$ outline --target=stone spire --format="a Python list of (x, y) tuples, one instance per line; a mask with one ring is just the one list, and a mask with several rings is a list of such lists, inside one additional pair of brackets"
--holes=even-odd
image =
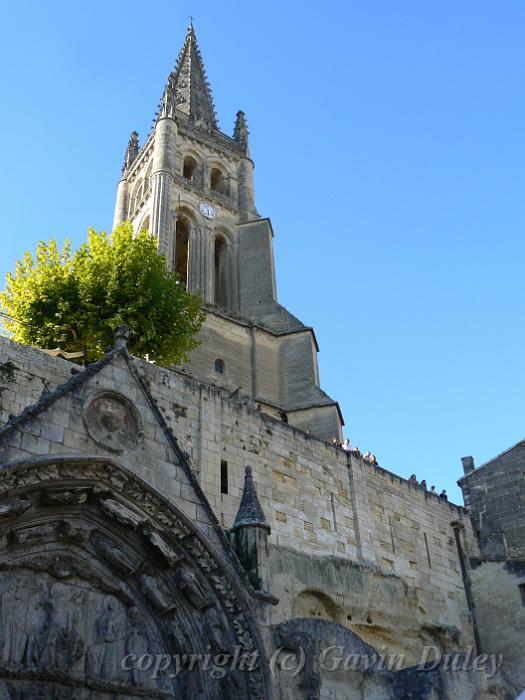
[(244, 112), (238, 111), (236, 117), (236, 121), (234, 129), (233, 137), (234, 139), (242, 149), (244, 155), (249, 156), (249, 142), (248, 137), (249, 133), (247, 124)]
[(193, 26), (190, 22), (184, 44), (180, 52), (175, 66), (168, 79), (159, 112), (159, 118), (166, 116), (165, 112), (170, 112), (169, 116), (175, 116), (175, 109), (184, 114), (193, 122), (208, 129), (217, 129), (218, 127), (211, 89), (208, 82), (201, 54), (197, 42)]
[(245, 478), (243, 495), (241, 499), (239, 510), (232, 528), (233, 531), (246, 527), (262, 527), (270, 531), (270, 529), (258, 498), (252, 475), (252, 470), (251, 466), (246, 466), (245, 471)]
[(133, 131), (130, 136), (124, 160), (122, 171), (124, 173), (129, 170), (138, 155), (139, 149), (138, 133), (135, 131)]

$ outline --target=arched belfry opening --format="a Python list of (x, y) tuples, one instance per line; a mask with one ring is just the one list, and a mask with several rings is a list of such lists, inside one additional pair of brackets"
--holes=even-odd
[(210, 173), (210, 187), (211, 191), (216, 192), (223, 195), (228, 196), (229, 192), (229, 183), (228, 179), (224, 174), (222, 170), (217, 167), (212, 167)]
[(188, 283), (189, 244), (189, 225), (186, 219), (181, 218), (177, 220), (175, 233), (174, 260), (173, 269), (178, 275), (181, 281), (186, 287)]
[(214, 246), (214, 302), (217, 306), (226, 307), (228, 300), (227, 260), (227, 246), (225, 238), (220, 234), (215, 237)]
[(185, 156), (183, 164), (183, 177), (189, 181), (193, 183), (197, 168), (197, 163), (195, 159), (191, 156)]

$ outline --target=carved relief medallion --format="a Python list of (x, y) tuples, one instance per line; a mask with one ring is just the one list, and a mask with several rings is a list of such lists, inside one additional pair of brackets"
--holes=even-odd
[(121, 452), (127, 449), (133, 449), (138, 445), (142, 437), (140, 418), (136, 409), (130, 400), (120, 394), (110, 391), (100, 391), (89, 397), (87, 404), (84, 410), (84, 420), (88, 433), (96, 443), (114, 452)]

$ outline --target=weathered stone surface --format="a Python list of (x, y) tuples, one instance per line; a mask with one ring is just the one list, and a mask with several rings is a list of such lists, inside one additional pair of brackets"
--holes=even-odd
[(472, 457), (462, 458), (465, 475), (458, 481), (463, 491), (479, 546), (479, 551), (468, 550), (467, 572), (481, 647), (487, 653), (502, 655), (505, 660), (505, 671), (519, 689), (525, 688), (525, 662), (523, 652), (525, 645), (525, 441), (521, 441), (476, 470)]
[[(222, 681), (198, 669), (183, 669), (179, 675), (146, 673), (140, 666), (123, 668), (122, 661), (129, 654), (173, 655), (180, 651), (170, 640), (175, 625), (190, 642), (190, 654), (204, 654), (210, 645), (233, 657), (236, 643), (246, 654), (257, 650), (259, 643), (253, 619), (247, 611), (234, 571), (210, 549), (188, 521), (186, 528), (194, 534), (182, 538), (164, 526), (173, 516), (183, 522), (187, 518), (130, 473), (105, 460), (103, 473), (97, 467), (100, 462), (66, 458), (48, 470), (39, 460), (4, 466), (0, 480), (8, 481), (21, 500), (34, 504), (31, 509), (12, 509), (0, 523), (0, 677), (4, 679), (6, 697), (64, 697), (75, 687), (75, 697), (92, 698), (136, 697), (159, 698), (192, 697), (225, 698)], [(252, 672), (235, 672), (235, 682), (240, 697), (261, 698), (269, 696), (259, 660)], [(114, 481), (124, 485), (115, 495), (110, 508), (100, 509), (96, 491)], [(178, 551), (180, 556), (172, 558), (173, 570), (151, 556), (147, 543), (160, 545), (164, 553)], [(128, 509), (118, 500), (135, 494), (136, 519), (127, 515)], [(87, 494), (86, 498), (60, 498), (50, 502), (45, 494)], [(140, 511), (147, 502), (158, 502), (156, 511)], [(150, 520), (152, 529), (143, 532), (136, 524)], [(66, 489), (74, 481), (74, 491)], [(136, 498), (140, 488), (144, 498)]]
[[(159, 239), (159, 251), (166, 255), (170, 268), (179, 271), (191, 291), (201, 291), (209, 315), (200, 334), (201, 345), (191, 353), (190, 364), (184, 368), (200, 380), (219, 385), (228, 391), (260, 403), (263, 410), (272, 415), (280, 411), (286, 413), (288, 422), (325, 439), (340, 436), (342, 421), (337, 404), (320, 389), (317, 361), (317, 345), (314, 333), (277, 302), (272, 228), (269, 219), (260, 217), (254, 202), (253, 163), (249, 156), (248, 132), (245, 114), (238, 112), (233, 139), (219, 130), (212, 99), (194, 30), (191, 25), (175, 66), (168, 78), (152, 132), (142, 149), (138, 149), (138, 135), (134, 131), (127, 148), (123, 173), (118, 185), (114, 221), (115, 226), (124, 220), (131, 220), (136, 230), (147, 228)], [(223, 362), (221, 372), (216, 371), (216, 360)]]
[[(522, 446), (482, 473), (465, 462), (475, 533), (465, 510), (412, 486), (396, 475), (335, 448), (328, 441), (341, 435), (341, 418), (337, 404), (320, 389), (315, 334), (277, 302), (271, 223), (256, 212), (246, 119), (239, 112), (233, 139), (219, 131), (193, 27), (167, 84), (153, 131), (141, 150), (135, 131), (128, 145), (115, 211), (115, 225), (126, 219), (158, 237), (159, 249), (192, 291), (202, 291), (208, 313), (198, 348), (182, 371), (163, 370), (128, 356), (125, 333), (119, 332), (114, 351), (83, 369), (0, 337), (0, 698), (105, 700), (146, 698), (275, 698), (294, 700), (320, 698), (378, 700), (511, 700), (519, 689), (497, 672), (488, 680), (479, 672), (407, 667), (386, 670), (376, 661), (367, 668), (365, 657), (399, 654), (412, 665), (426, 646), (465, 657), (465, 648), (481, 640), (484, 649), (505, 651), (515, 680), (523, 681), (523, 616), (515, 611), (525, 598), (521, 553), (524, 540)], [(196, 668), (153, 675), (140, 666), (122, 668), (123, 655), (205, 655), (219, 652), (229, 662), (240, 654), (252, 658), (249, 668), (231, 668), (222, 676)], [(357, 670), (326, 669), (320, 658), (334, 645), (344, 655), (358, 655)], [(288, 656), (304, 663), (297, 673), (285, 663)], [(224, 532), (232, 526), (238, 559)], [(247, 462), (254, 467), (243, 487), (243, 478)]]
[[(426, 643), (444, 650), (465, 649), (472, 641), (471, 623), (452, 524), (461, 522), (470, 548), (476, 548), (465, 511), (408, 485), (403, 479), (296, 431), (291, 427), (229, 399), (218, 389), (205, 388), (178, 374), (118, 356), (75, 387), (75, 398), (61, 390), (59, 400), (36, 410), (7, 435), (1, 446), (3, 463), (12, 465), (0, 472), (0, 508), (5, 508), (5, 531), (0, 533), (4, 547), (38, 548), (22, 560), (26, 570), (67, 582), (81, 578), (105, 595), (113, 596), (127, 608), (145, 606), (156, 623), (176, 629), (174, 618), (183, 609), (199, 619), (199, 633), (213, 649), (236, 644), (247, 650), (255, 648), (246, 636), (248, 622), (240, 624), (235, 590), (222, 573), (224, 567), (237, 578), (240, 568), (218, 525), (213, 523), (212, 505), (220, 522), (232, 525), (241, 502), (245, 460), (249, 458), (261, 508), (271, 528), (267, 577), (271, 594), (280, 599), (270, 614), (258, 612), (257, 598), (250, 604), (267, 641), (266, 653), (273, 654), (268, 625), (279, 625), (294, 617), (324, 621), (354, 634), (380, 652), (403, 653), (413, 662)], [(85, 399), (95, 391), (117, 391), (134, 403), (144, 433), (139, 445), (129, 443), (117, 457), (126, 469), (116, 464), (116, 453), (89, 437), (84, 422)], [(0, 339), (0, 349), (17, 366), (24, 364), (24, 372), (13, 371), (18, 397), (30, 405), (40, 353)], [(62, 442), (50, 444), (47, 456), (31, 457), (21, 446), (21, 432), (40, 440), (40, 426), (64, 422), (68, 418)], [(68, 377), (68, 369), (60, 359), (46, 358), (50, 391)], [(369, 679), (368, 698), (395, 697), (381, 679)], [(220, 467), (227, 460), (229, 493), (220, 493)], [(191, 646), (194, 633), (186, 629), (173, 648)], [(472, 677), (458, 696), (469, 700), (477, 690)], [(190, 453), (200, 484), (185, 461), (184, 452)], [(72, 550), (85, 547), (89, 561), (78, 559)], [(61, 542), (49, 560), (46, 553), (50, 541)], [(330, 693), (344, 681), (323, 680)], [(226, 564), (218, 562), (213, 551), (223, 551)], [(145, 643), (130, 629), (137, 645)], [(144, 394), (148, 385), (155, 399)], [(16, 467), (21, 460), (32, 468)], [(93, 512), (94, 522), (83, 517)], [(95, 571), (88, 562), (98, 561)], [(22, 501), (23, 508), (9, 506)], [(35, 522), (37, 512), (46, 514)]]

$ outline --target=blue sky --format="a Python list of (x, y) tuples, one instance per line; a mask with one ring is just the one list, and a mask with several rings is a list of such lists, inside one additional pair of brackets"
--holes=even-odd
[(274, 226), (279, 299), (317, 332), (322, 386), (341, 403), (348, 436), (364, 450), (371, 449), (385, 467), (406, 477), (412, 472), (461, 499), (454, 481), (461, 475), (460, 457), (472, 453), (478, 465), (525, 436), (524, 398), (525, 394), (523, 299), (525, 200), (525, 6), (522, 2), (381, 0), (310, 3), (169, 2), (157, 0), (154, 7), (128, 0), (36, 3), (4, 6), (0, 47), (3, 151), (0, 181), (3, 219), (1, 279), (25, 249), (34, 250), (39, 239), (70, 237), (75, 245), (84, 239), (87, 226), (111, 227), (115, 189), (130, 130), (147, 134), (165, 82), (184, 38), (188, 15), (192, 14), (223, 130), (231, 134), (236, 110), (244, 109), (250, 125), (258, 210), (271, 218)]

